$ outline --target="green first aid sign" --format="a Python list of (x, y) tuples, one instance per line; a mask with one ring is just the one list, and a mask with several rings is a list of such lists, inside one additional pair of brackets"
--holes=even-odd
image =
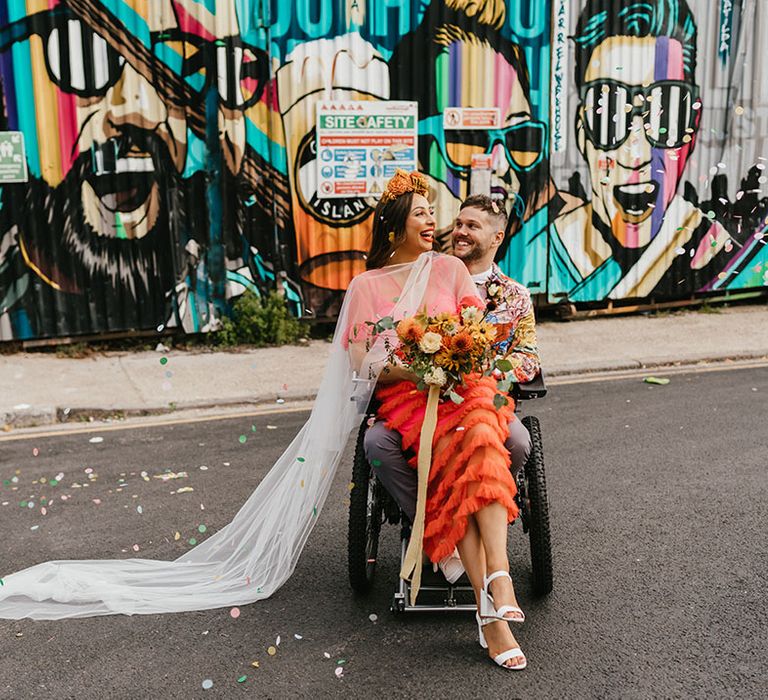
[(27, 165), (23, 132), (7, 131), (5, 132), (0, 132), (0, 185), (4, 183), (12, 183), (27, 182), (28, 178)]

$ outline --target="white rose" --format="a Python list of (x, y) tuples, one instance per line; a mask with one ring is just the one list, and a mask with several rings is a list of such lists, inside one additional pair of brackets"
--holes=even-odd
[(482, 315), (481, 310), (474, 306), (470, 306), (463, 309), (461, 313), (463, 320), (467, 323), (474, 323), (478, 322), (482, 319)]
[(427, 385), (433, 385), (444, 386), (447, 382), (447, 377), (445, 371), (439, 367), (430, 367), (424, 375), (423, 380)]
[(430, 354), (434, 354), (441, 348), (442, 342), (442, 338), (438, 333), (432, 332), (426, 332), (424, 335), (419, 344), (420, 349), (425, 353)]

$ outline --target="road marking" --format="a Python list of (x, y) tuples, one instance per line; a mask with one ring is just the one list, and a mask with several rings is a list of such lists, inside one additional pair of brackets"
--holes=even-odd
[[(0, 436), (0, 442), (4, 442), (93, 433), (109, 432), (171, 426), (245, 418), (251, 418), (268, 415), (287, 414), (311, 411), (312, 402), (304, 402), (300, 405), (279, 407), (267, 406), (244, 412), (204, 415), (185, 418), (149, 420), (142, 422), (76, 428), (68, 429), (67, 424), (58, 429), (37, 431), (33, 428), (22, 434)], [(768, 368), (768, 361), (758, 360), (746, 360), (729, 363), (716, 363), (700, 365), (688, 365), (676, 367), (656, 367), (567, 376), (566, 375), (547, 378), (546, 382), (548, 387), (632, 379), (645, 376), (660, 375), (668, 376), (684, 374), (694, 374), (749, 369)]]
[(557, 386), (587, 383), (593, 383), (599, 381), (614, 381), (655, 375), (670, 376), (684, 374), (694, 374), (749, 369), (768, 368), (768, 361), (759, 360), (755, 361), (750, 360), (730, 363), (715, 363), (703, 365), (688, 365), (672, 367), (653, 367), (623, 370), (601, 373), (574, 375), (563, 375), (546, 379), (547, 386)]
[(266, 407), (245, 412), (199, 416), (167, 420), (149, 420), (145, 422), (114, 425), (97, 426), (67, 429), (63, 427), (56, 430), (47, 430), (37, 431), (31, 428), (32, 432), (15, 435), (0, 436), (0, 442), (82, 434), (120, 431), (147, 428), (164, 427), (202, 422), (211, 422), (232, 419), (257, 417), (267, 415), (303, 412), (311, 411), (311, 405), (287, 407), (276, 408)]

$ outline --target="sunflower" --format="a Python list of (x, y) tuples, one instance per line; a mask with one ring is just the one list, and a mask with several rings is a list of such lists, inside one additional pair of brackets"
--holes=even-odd
[(495, 340), (497, 333), (496, 325), (483, 321), (474, 326), (472, 330), (472, 335), (475, 341), (486, 345), (490, 345)]
[(452, 348), (445, 348), (435, 355), (434, 361), (437, 366), (442, 368), (447, 371), (452, 372), (458, 372), (465, 360), (465, 356), (461, 353)]

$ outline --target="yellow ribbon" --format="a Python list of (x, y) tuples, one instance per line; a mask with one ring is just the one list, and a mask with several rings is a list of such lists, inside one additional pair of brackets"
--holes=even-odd
[(436, 385), (430, 385), (424, 417), (420, 435), (420, 443), (417, 462), (418, 483), (416, 512), (409, 543), (400, 573), (400, 577), (405, 580), (411, 580), (411, 605), (415, 605), (420, 586), (422, 569), (422, 556), (428, 479), (432, 460), (432, 442), (437, 422), (437, 411), (440, 387)]

